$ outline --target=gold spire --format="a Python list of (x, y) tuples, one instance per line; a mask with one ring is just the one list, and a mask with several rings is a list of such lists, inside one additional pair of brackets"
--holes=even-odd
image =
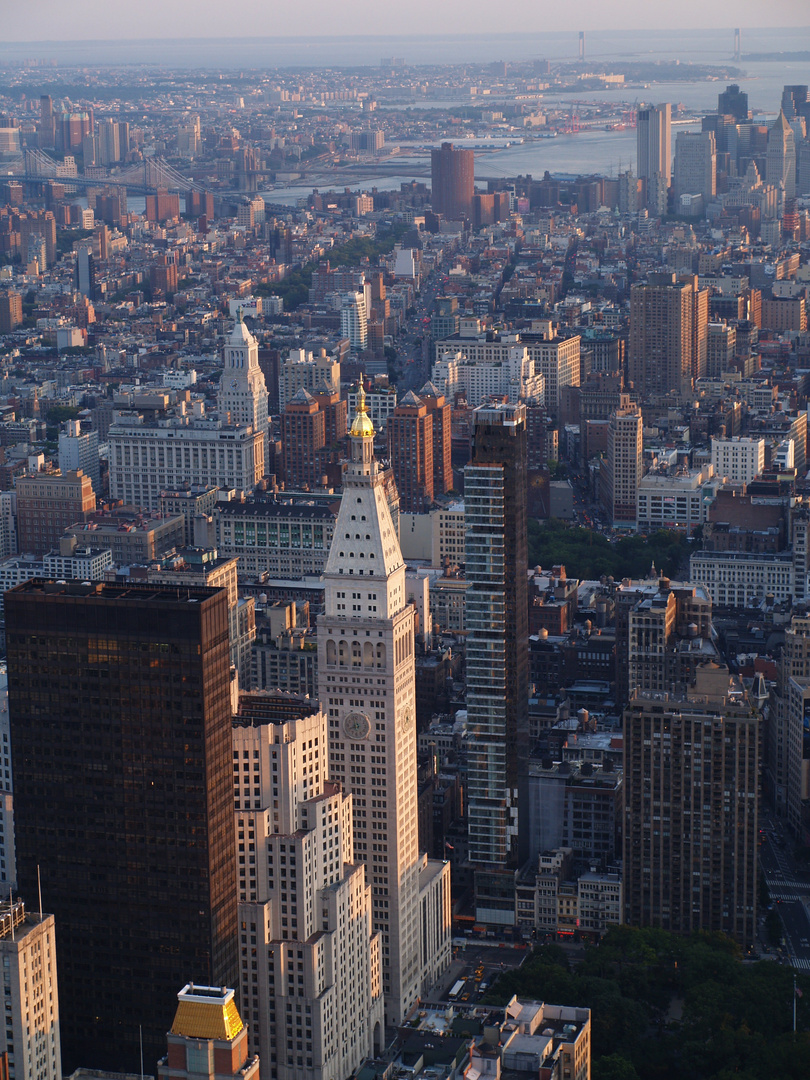
[(365, 394), (362, 377), (359, 386), (356, 414), (352, 424), (350, 434), (355, 437), (368, 438), (374, 438), (375, 433), (373, 424), (367, 413), (365, 401)]

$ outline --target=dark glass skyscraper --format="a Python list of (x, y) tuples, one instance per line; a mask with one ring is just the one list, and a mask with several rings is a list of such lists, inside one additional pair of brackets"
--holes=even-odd
[(153, 1064), (165, 1049), (165, 1034), (175, 1006), (177, 987), (189, 982), (238, 986), (229, 650), (227, 598), (225, 590), (31, 581), (5, 594), (18, 879), (23, 896), (37, 896), (37, 865), (41, 868), (43, 904), (55, 915), (58, 934), (62, 1048), (66, 1073), (78, 1067), (139, 1071), (139, 1024), (143, 1027), (144, 1062)]
[(513, 882), (510, 918), (508, 881), (505, 894), (496, 878), (505, 868), (517, 866), (519, 759), (528, 755), (528, 640), (526, 484), (527, 443), (525, 405), (482, 406), (474, 411), (473, 458), (465, 468), (467, 679), (468, 726), (472, 736), (468, 757), (468, 836), (470, 861), (482, 868), (476, 879), (476, 904), (479, 921), (508, 923), (514, 921)]
[(740, 90), (739, 84), (731, 84), (722, 92), (718, 96), (718, 106), (717, 111), (719, 115), (730, 115), (740, 122), (744, 122), (749, 119), (748, 102), (748, 94)]

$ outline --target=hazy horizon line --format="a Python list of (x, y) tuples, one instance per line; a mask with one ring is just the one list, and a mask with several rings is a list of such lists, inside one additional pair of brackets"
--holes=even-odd
[[(98, 38), (86, 37), (60, 37), (55, 39), (15, 40), (5, 39), (4, 46), (57, 46), (69, 43), (82, 44), (139, 43), (183, 41), (219, 41), (252, 43), (268, 41), (308, 42), (397, 40), (457, 38), (477, 39), (485, 36), (490, 39), (520, 36), (525, 38), (542, 37), (563, 37), (579, 34), (583, 29), (526, 31), (525, 28), (495, 32), (465, 32), (461, 31), (363, 34), (359, 33), (314, 35), (308, 34), (281, 34), (226, 36), (221, 34), (148, 37), (123, 36)], [(737, 28), (731, 23), (716, 26), (668, 27), (656, 28), (627, 26), (599, 29), (584, 27), (586, 35), (620, 36), (629, 33), (658, 35), (671, 33), (681, 35), (727, 31), (731, 34)], [(739, 26), (742, 32), (769, 32), (810, 31), (809, 25), (783, 26)]]

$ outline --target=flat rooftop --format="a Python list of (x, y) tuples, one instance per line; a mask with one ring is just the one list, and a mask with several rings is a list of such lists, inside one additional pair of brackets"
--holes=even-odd
[(242, 727), (259, 726), (266, 724), (280, 724), (310, 716), (320, 711), (320, 705), (317, 699), (313, 699), (280, 691), (260, 691), (240, 692), (237, 716), (233, 720), (234, 725)]
[(229, 517), (253, 517), (286, 518), (332, 520), (336, 519), (337, 513), (329, 505), (321, 503), (313, 505), (302, 503), (283, 502), (279, 503), (261, 500), (247, 500), (243, 502), (224, 502), (217, 505), (217, 509), (222, 516)]
[(123, 585), (103, 582), (57, 581), (40, 578), (34, 578), (10, 590), (13, 594), (47, 595), (51, 596), (82, 597), (94, 596), (101, 599), (119, 602), (127, 600), (144, 602), (189, 603), (199, 603), (220, 593), (222, 589), (199, 586), (184, 586), (144, 584), (140, 585)]

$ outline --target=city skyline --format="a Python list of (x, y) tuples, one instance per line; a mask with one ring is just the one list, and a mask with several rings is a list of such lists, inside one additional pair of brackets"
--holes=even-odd
[[(158, 1080), (243, 1075), (261, 1080), (340, 1080), (392, 1071), (417, 1080), (546, 1074), (584, 1080), (618, 1068), (633, 1080), (680, 1080), (684, 1062), (702, 1060), (701, 1077), (803, 1080), (810, 1067), (782, 1068), (797, 980), (797, 1032), (810, 1048), (810, 172), (810, 55), (803, 32), (748, 32), (742, 18), (716, 31), (591, 31), (441, 35), (442, 10), (423, 36), (265, 37), (241, 6), (227, 27), (249, 25), (258, 36), (0, 47), (0, 370), (0, 651), (0, 880), (55, 936), (22, 957), (20, 988), (58, 970), (61, 993), (6, 995), (7, 1080), (60, 1080), (56, 1043), (72, 1067), (158, 1070)], [(726, 952), (718, 1000), (745, 978), (733, 1033), (718, 1009), (708, 1020), (688, 959), (706, 948)], [(553, 1007), (546, 944), (587, 946)], [(652, 959), (644, 983), (624, 978), (640, 952)], [(14, 912), (0, 903), (0, 930), (16, 948)], [(206, 34), (208, 7), (187, 24)], [(613, 163), (589, 149), (611, 142)]]

